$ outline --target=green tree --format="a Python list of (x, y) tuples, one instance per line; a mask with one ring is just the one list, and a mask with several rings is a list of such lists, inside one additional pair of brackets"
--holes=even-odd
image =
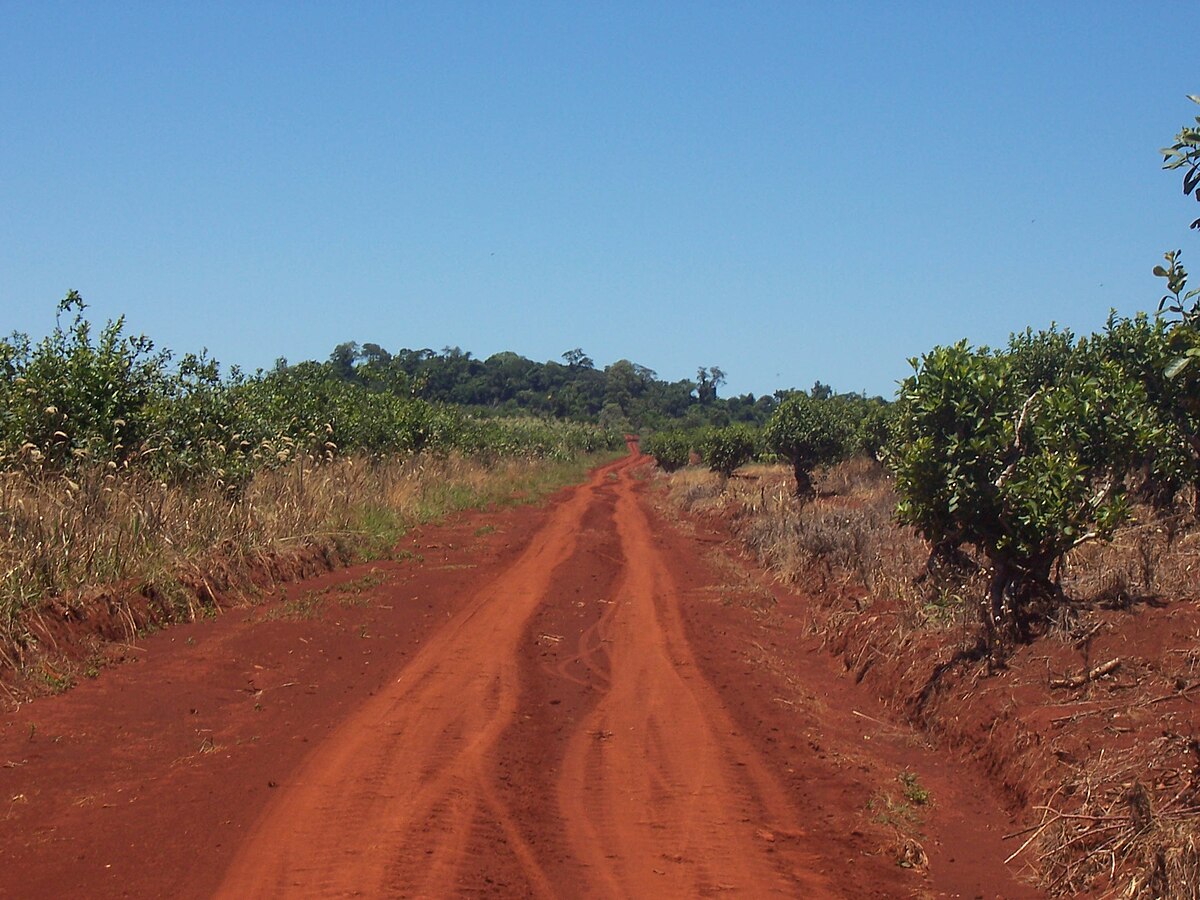
[(726, 374), (717, 366), (711, 367), (702, 367), (698, 369), (696, 389), (699, 401), (702, 405), (715, 403), (719, 386), (725, 382)]
[(784, 398), (765, 427), (764, 438), (767, 448), (792, 464), (796, 485), (796, 497), (808, 498), (814, 495), (811, 473), (817, 465), (832, 463), (844, 457), (849, 449), (853, 436), (853, 425), (845, 403), (838, 399), (827, 396), (823, 399), (811, 396), (803, 392), (797, 392)]
[(986, 558), (991, 573), (988, 592), (979, 604), (987, 644), (993, 655), (1000, 655), (1016, 640), (1026, 635), (1037, 608), (1060, 597), (1051, 572), (1066, 553), (1084, 541), (1107, 537), (1126, 514), (1125, 476), (1161, 437), (1161, 424), (1149, 406), (1144, 387), (1110, 361), (1095, 361), (1077, 353), (1055, 382), (1030, 383), (1022, 371), (1020, 341), (1014, 353), (971, 348), (965, 342), (936, 348), (912, 363), (915, 371), (901, 386), (895, 440), (889, 456), (899, 498), (898, 517), (918, 530), (937, 552), (950, 552), (965, 542), (974, 545)]
[(744, 425), (732, 425), (724, 427), (711, 429), (704, 434), (700, 443), (700, 452), (711, 470), (727, 477), (731, 476), (735, 470), (753, 459), (757, 448), (757, 433), (751, 428)]
[(561, 356), (570, 368), (580, 367), (589, 369), (594, 368), (594, 363), (592, 359), (586, 355), (582, 348), (574, 348), (563, 353)]
[(683, 431), (660, 431), (650, 435), (642, 442), (644, 452), (654, 457), (659, 467), (668, 472), (678, 470), (688, 464), (692, 447), (691, 435)]

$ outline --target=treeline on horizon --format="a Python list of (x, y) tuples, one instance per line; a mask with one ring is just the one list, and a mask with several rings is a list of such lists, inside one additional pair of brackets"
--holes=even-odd
[[(490, 415), (527, 414), (596, 423), (613, 430), (634, 431), (674, 428), (687, 430), (741, 423), (759, 426), (766, 424), (781, 400), (792, 391), (782, 390), (757, 397), (752, 393), (720, 398), (719, 389), (725, 382), (725, 374), (719, 366), (698, 367), (696, 379), (663, 380), (652, 369), (624, 358), (600, 369), (580, 347), (562, 353), (562, 361), (536, 362), (509, 350), (481, 360), (456, 346), (441, 349), (402, 349), (393, 353), (374, 343), (345, 342), (336, 346), (326, 363), (305, 362), (291, 367), (285, 359), (277, 360), (274, 371), (321, 366), (343, 381), (400, 395), (468, 407)], [(817, 396), (832, 396), (832, 388), (817, 381), (812, 390)]]

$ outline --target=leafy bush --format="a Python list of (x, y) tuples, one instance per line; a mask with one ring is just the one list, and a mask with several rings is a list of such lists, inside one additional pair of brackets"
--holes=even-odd
[(678, 470), (688, 464), (692, 447), (691, 434), (683, 431), (668, 431), (653, 433), (644, 440), (644, 451), (655, 458), (657, 464), (665, 471), (669, 472)]
[(700, 449), (702, 455), (711, 470), (728, 477), (738, 468), (754, 458), (757, 447), (757, 433), (751, 428), (744, 425), (731, 425), (721, 428), (711, 429), (703, 436)]
[[(122, 318), (107, 324), (93, 342), (90, 323), (83, 317), (84, 303), (74, 290), (60, 302), (54, 331), (35, 346), (26, 335), (15, 334), (0, 342), (0, 457), (3, 461), (54, 470), (67, 470), (82, 460), (122, 463), (141, 450), (154, 428), (147, 411), (165, 388), (168, 354), (154, 352), (153, 343), (143, 336), (126, 336)], [(70, 324), (63, 326), (63, 315), (71, 315)]]
[(1111, 314), (1104, 331), (1087, 339), (1080, 348), (1090, 366), (1108, 361), (1115, 365), (1129, 378), (1141, 384), (1146, 393), (1149, 414), (1157, 416), (1163, 432), (1161, 440), (1146, 448), (1146, 455), (1137, 463), (1141, 471), (1140, 495), (1159, 509), (1168, 508), (1176, 494), (1183, 486), (1196, 482), (1200, 472), (1200, 408), (1195, 403), (1193, 390), (1186, 378), (1172, 378), (1169, 374), (1171, 362), (1178, 354), (1173, 337), (1179, 329), (1162, 318), (1139, 314), (1132, 318), (1119, 318)]
[(810, 473), (817, 465), (831, 463), (843, 458), (851, 448), (855, 435), (855, 422), (847, 401), (837, 397), (818, 399), (799, 391), (783, 400), (764, 429), (764, 439), (768, 449), (791, 463), (795, 476), (797, 497), (810, 497), (814, 492)]
[[(1028, 342), (1016, 338), (1008, 353), (970, 348), (966, 342), (934, 349), (913, 365), (916, 372), (902, 383), (895, 442), (888, 458), (896, 477), (899, 520), (917, 528), (939, 554), (951, 552), (964, 543), (974, 544), (987, 559), (992, 573), (987, 597), (980, 607), (990, 649), (999, 651), (1026, 632), (1036, 604), (1058, 596), (1050, 574), (1065, 553), (1088, 539), (1106, 537), (1125, 516), (1125, 475), (1164, 442), (1164, 428), (1148, 404), (1145, 388), (1114, 364), (1073, 350), (1052, 381), (1034, 383), (1026, 366)], [(1053, 342), (1050, 335), (1039, 335), (1038, 346)]]
[(895, 404), (886, 402), (880, 399), (862, 401), (858, 417), (857, 437), (855, 441), (856, 450), (874, 459), (878, 460), (889, 443), (895, 415)]

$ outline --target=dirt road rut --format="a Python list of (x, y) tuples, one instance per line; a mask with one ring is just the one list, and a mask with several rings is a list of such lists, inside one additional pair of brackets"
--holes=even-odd
[[(648, 519), (633, 494), (633, 457), (599, 471), (560, 507), (515, 562), (426, 644), (393, 682), (353, 715), (310, 757), (291, 785), (271, 805), (235, 859), (218, 894), (228, 898), (292, 896), (449, 896), (474, 883), (543, 896), (702, 896), (730, 891), (753, 895), (837, 896), (820, 877), (818, 860), (804, 854), (801, 818), (750, 743), (744, 739), (694, 664), (677, 608), (679, 598), (666, 563), (656, 552)], [(540, 819), (527, 828), (528, 798), (514, 811), (501, 748), (521, 739), (520, 722), (561, 709), (561, 761), (543, 777)], [(593, 605), (595, 620), (574, 635), (530, 634), (529, 623), (539, 607), (569, 594), (579, 610)], [(609, 557), (610, 573), (589, 595), (572, 582), (572, 561), (598, 554)], [(539, 690), (525, 691), (521, 658), (537, 643), (556, 646), (555, 665), (538, 667)], [(546, 703), (551, 711), (524, 708), (534, 699), (566, 688), (595, 694), (590, 710), (574, 719), (580, 704)], [(557, 824), (554, 840), (540, 839), (548, 820)], [(497, 847), (509, 857), (498, 866)]]

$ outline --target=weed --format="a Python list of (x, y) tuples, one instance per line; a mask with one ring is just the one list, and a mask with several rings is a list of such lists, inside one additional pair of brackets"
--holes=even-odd
[(909, 770), (899, 774), (898, 779), (903, 787), (904, 798), (910, 803), (920, 806), (928, 806), (931, 802), (931, 796), (928, 790), (921, 785), (918, 776)]
[(41, 671), (41, 677), (45, 685), (50, 689), (51, 693), (56, 694), (62, 693), (69, 689), (73, 683), (71, 676), (66, 673), (61, 673), (51, 669), (47, 666)]
[(923, 820), (919, 811), (905, 799), (897, 799), (888, 791), (879, 791), (871, 796), (867, 803), (867, 808), (872, 814), (872, 821), (887, 826), (901, 832), (906, 832), (921, 824)]
[(309, 620), (319, 618), (324, 599), (329, 592), (327, 588), (323, 590), (312, 590), (306, 591), (298, 597), (290, 600), (285, 598), (277, 608), (267, 613), (264, 617), (264, 621), (277, 620)]

